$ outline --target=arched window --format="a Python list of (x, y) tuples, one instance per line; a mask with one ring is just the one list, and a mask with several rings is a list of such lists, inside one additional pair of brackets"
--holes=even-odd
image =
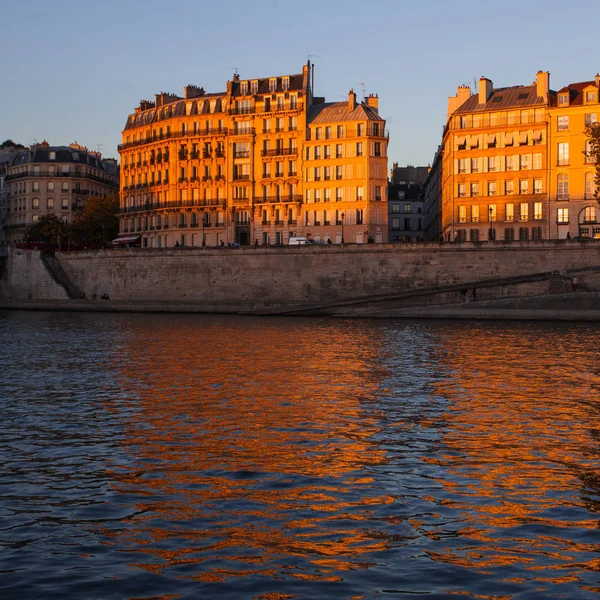
[(584, 218), (584, 222), (588, 223), (591, 222), (595, 222), (596, 220), (596, 210), (594, 206), (589, 206), (585, 208)]
[(557, 200), (568, 200), (569, 198), (568, 179), (568, 175), (563, 173), (557, 176)]

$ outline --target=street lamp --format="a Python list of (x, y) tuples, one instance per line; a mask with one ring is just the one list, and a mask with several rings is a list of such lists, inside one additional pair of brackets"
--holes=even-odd
[(491, 242), (494, 238), (493, 227), (493, 207), (489, 206), (488, 212), (489, 210), (489, 239)]
[(342, 230), (341, 243), (343, 244), (345, 243), (344, 238), (344, 221), (345, 213), (341, 213), (341, 220)]
[(201, 221), (202, 225), (201, 229), (202, 241), (202, 247), (205, 247), (205, 240), (204, 229), (205, 219), (204, 220), (205, 214), (206, 213), (202, 212), (202, 217)]

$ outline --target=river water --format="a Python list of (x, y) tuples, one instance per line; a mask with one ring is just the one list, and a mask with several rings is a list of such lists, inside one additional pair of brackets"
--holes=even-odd
[(598, 598), (600, 592), (600, 327), (587, 325), (515, 324), (250, 318), (214, 316), (119, 315), (0, 312), (0, 410), (0, 598), (112, 599), (243, 598), (266, 600), (340, 598)]

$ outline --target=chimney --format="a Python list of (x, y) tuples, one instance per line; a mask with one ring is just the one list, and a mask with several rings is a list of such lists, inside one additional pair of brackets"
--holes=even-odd
[(348, 107), (350, 111), (351, 111), (355, 110), (356, 106), (356, 95), (354, 91), (350, 89), (348, 96)]
[(378, 98), (377, 94), (370, 94), (367, 98), (367, 104), (368, 106), (374, 108), (377, 112), (378, 110)]
[(493, 90), (493, 86), (492, 81), (482, 76), (479, 81), (479, 86), (478, 91), (479, 93), (478, 104), (482, 105), (487, 103), (491, 95)]
[(597, 73), (595, 76), (596, 87), (599, 87), (600, 89), (600, 74)]
[(547, 104), (549, 97), (549, 71), (540, 71), (537, 72), (536, 80), (537, 96), (543, 98)]
[(460, 85), (462, 86), (458, 86), (456, 96), (448, 98), (448, 118), (461, 106), (469, 99), (471, 95), (471, 91), (469, 86), (465, 85)]

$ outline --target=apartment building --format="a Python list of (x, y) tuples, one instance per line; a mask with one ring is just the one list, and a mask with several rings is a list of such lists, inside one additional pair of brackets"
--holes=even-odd
[(597, 221), (593, 173), (595, 166), (587, 148), (586, 124), (595, 122), (599, 109), (600, 75), (591, 81), (571, 84), (556, 92), (549, 88), (549, 72), (539, 71), (533, 85), (495, 88), (490, 80), (481, 77), (477, 93), (473, 94), (468, 86), (461, 86), (448, 103), (448, 119), (443, 137), (441, 159), (433, 168), (440, 169), (440, 199), (428, 195), (426, 206), (428, 223), (436, 224), (428, 237), (452, 241), (556, 239), (571, 236), (600, 236), (600, 225)]
[(55, 215), (67, 224), (82, 212), (89, 196), (105, 196), (118, 193), (118, 165), (115, 159), (103, 159), (100, 153), (92, 151), (76, 143), (67, 146), (52, 146), (46, 141), (29, 148), (18, 150), (12, 154), (6, 169), (6, 216), (4, 228), (8, 244), (22, 241), (25, 230), (42, 216), (49, 214)]
[(137, 242), (143, 247), (222, 245), (230, 243), (249, 244), (283, 244), (292, 236), (306, 236), (322, 242), (351, 242), (383, 241), (386, 229), (386, 205), (387, 137), (384, 120), (378, 116), (378, 98), (374, 95), (359, 103), (351, 91), (346, 102), (330, 103), (313, 96), (311, 63), (307, 63), (300, 74), (248, 79), (235, 75), (222, 93), (207, 93), (202, 87), (186, 86), (182, 97), (161, 92), (152, 101), (143, 101), (128, 118), (119, 150), (122, 165), (120, 235), (115, 244)]

